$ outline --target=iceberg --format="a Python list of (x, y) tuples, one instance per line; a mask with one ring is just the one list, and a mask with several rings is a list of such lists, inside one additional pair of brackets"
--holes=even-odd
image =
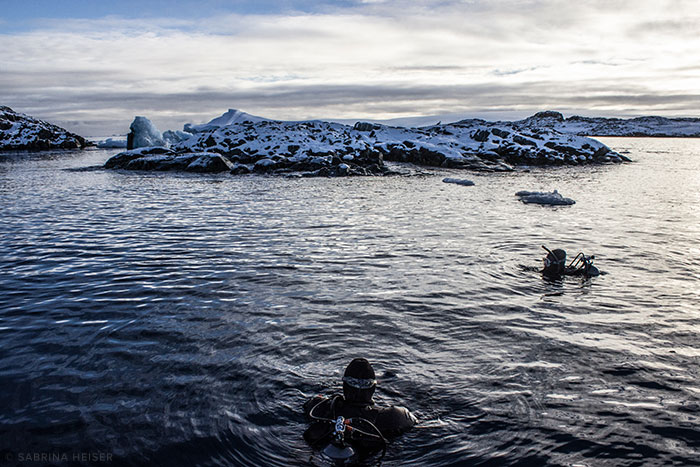
[(127, 137), (127, 149), (133, 149), (145, 147), (165, 146), (165, 142), (160, 132), (148, 118), (141, 116), (136, 116), (130, 127), (130, 132)]

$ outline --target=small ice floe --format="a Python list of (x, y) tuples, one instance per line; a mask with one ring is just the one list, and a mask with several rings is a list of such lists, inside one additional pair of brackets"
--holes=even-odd
[(444, 178), (443, 181), (445, 183), (451, 183), (466, 186), (474, 186), (475, 184), (473, 181), (464, 179), (450, 178)]
[(563, 197), (556, 189), (552, 192), (540, 192), (520, 191), (516, 193), (522, 202), (528, 204), (555, 205), (572, 205), (576, 202), (572, 199)]
[(121, 148), (125, 149), (127, 147), (127, 143), (126, 139), (107, 138), (107, 139), (99, 141), (97, 144), (97, 148)]

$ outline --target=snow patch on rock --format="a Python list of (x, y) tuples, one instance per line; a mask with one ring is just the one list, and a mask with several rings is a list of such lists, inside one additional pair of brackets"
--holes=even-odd
[(235, 124), (247, 122), (256, 123), (268, 120), (264, 118), (252, 115), (236, 109), (229, 109), (227, 112), (220, 116), (213, 119), (207, 123), (199, 125), (194, 125), (189, 123), (184, 126), (184, 131), (188, 133), (200, 133)]

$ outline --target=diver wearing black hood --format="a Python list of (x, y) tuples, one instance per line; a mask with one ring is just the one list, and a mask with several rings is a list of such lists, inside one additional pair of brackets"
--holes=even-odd
[(593, 256), (587, 256), (580, 252), (568, 266), (566, 264), (566, 252), (562, 249), (549, 250), (546, 246), (542, 246), (548, 253), (544, 259), (544, 267), (541, 272), (545, 276), (551, 279), (557, 279), (563, 276), (577, 276), (592, 277), (600, 275), (600, 271), (592, 264)]
[(335, 459), (342, 458), (348, 459), (356, 454), (361, 457), (386, 447), (386, 438), (399, 435), (407, 431), (416, 424), (417, 420), (408, 410), (402, 407), (391, 407), (381, 408), (374, 406), (373, 397), (377, 383), (374, 370), (371, 364), (365, 358), (356, 358), (350, 362), (344, 373), (343, 380), (343, 395), (323, 396), (316, 396), (304, 403), (304, 413), (312, 423), (304, 434), (305, 440), (313, 446), (326, 446), (323, 452)]

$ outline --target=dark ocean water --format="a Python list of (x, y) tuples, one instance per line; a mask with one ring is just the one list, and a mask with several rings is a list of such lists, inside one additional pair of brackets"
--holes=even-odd
[[(489, 175), (437, 170), (431, 176), (339, 179), (296, 179), (73, 170), (102, 164), (114, 151), (0, 155), (0, 463), (11, 465), (82, 464), (177, 465), (330, 465), (304, 443), (301, 405), (311, 394), (337, 392), (343, 368), (356, 355), (373, 361), (380, 381), (376, 402), (409, 407), (421, 421), (415, 429), (392, 442), (381, 465), (567, 465), (571, 466), (700, 465), (700, 140), (604, 138), (605, 143), (637, 161), (630, 164)], [(603, 277), (548, 282), (522, 266), (540, 266), (544, 245), (594, 254)], [(575, 206), (558, 208), (523, 205), (513, 195), (518, 190), (556, 190), (578, 202)], [(471, 178), (477, 186), (469, 187), (441, 183), (444, 176)]]

